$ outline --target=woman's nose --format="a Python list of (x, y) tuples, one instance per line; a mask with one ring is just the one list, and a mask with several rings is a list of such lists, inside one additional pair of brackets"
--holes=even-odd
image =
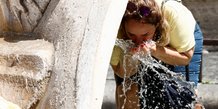
[(138, 36), (135, 43), (138, 45), (142, 44), (143, 43), (143, 39), (139, 37)]

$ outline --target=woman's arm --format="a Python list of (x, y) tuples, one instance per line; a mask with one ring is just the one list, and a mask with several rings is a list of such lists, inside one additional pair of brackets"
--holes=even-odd
[(158, 46), (155, 45), (151, 47), (151, 55), (160, 60), (168, 64), (173, 65), (185, 65), (189, 64), (189, 63), (192, 58), (194, 51), (194, 47), (193, 47), (185, 52), (180, 53), (174, 49), (169, 47), (166, 47)]
[(152, 53), (151, 51), (152, 56), (156, 57), (157, 59), (161, 60), (166, 63), (172, 65), (187, 65), (190, 61), (192, 58), (194, 50), (195, 42), (194, 35), (194, 31), (196, 23), (196, 22), (192, 14), (185, 6), (180, 3), (171, 1), (169, 1), (164, 4), (164, 14), (168, 23), (170, 27), (170, 30), (168, 36), (170, 37), (170, 41), (169, 43), (170, 47), (153, 46), (151, 49)]

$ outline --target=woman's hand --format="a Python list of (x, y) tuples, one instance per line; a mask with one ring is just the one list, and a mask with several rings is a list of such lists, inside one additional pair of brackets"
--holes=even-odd
[(124, 56), (123, 60), (118, 66), (116, 71), (115, 69), (115, 73), (120, 77), (123, 78), (124, 76), (129, 77), (135, 74), (136, 73), (137, 73), (139, 63), (140, 63), (138, 59), (134, 58), (133, 59), (134, 55), (139, 55), (139, 57), (145, 55), (149, 54), (152, 51), (156, 49), (156, 45), (153, 41), (149, 41), (144, 43), (143, 43), (135, 47), (130, 48), (128, 54)]
[(133, 55), (136, 54), (141, 54), (146, 55), (150, 53), (151, 52), (155, 51), (156, 49), (156, 44), (152, 41), (148, 41), (150, 42), (145, 42), (135, 47), (131, 48), (130, 47), (129, 54)]

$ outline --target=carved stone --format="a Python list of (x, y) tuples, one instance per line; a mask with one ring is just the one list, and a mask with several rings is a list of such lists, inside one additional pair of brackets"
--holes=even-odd
[(51, 72), (53, 63), (53, 54), (54, 50), (52, 44), (48, 42), (43, 40), (21, 41), (14, 43), (4, 41), (1, 37), (0, 42), (0, 77), (0, 96), (9, 101), (16, 104), (22, 108), (23, 109), (28, 109), (41, 99), (45, 92), (47, 87), (48, 81), (50, 77)]
[[(1, 0), (0, 5), (0, 22), (0, 37), (7, 43), (3, 46), (0, 46), (1, 50), (0, 55), (2, 59), (2, 69), (5, 69), (1, 76), (0, 86), (5, 87), (9, 91), (7, 96), (5, 95), (6, 91), (2, 89), (4, 93), (0, 94), (6, 99), (24, 108), (28, 108), (37, 100), (40, 99), (39, 103), (36, 108), (43, 109), (100, 109), (103, 99), (106, 77), (110, 59), (118, 30), (127, 2), (127, 0), (123, 0), (119, 1), (115, 0), (50, 0), (52, 1), (40, 0), (36, 1), (30, 0)], [(53, 63), (53, 67), (49, 70), (43, 70), (47, 65), (43, 63), (51, 59), (54, 55)], [(35, 48), (34, 43), (36, 43), (45, 50), (51, 51), (47, 54), (39, 56), (41, 49)], [(43, 45), (43, 39), (53, 43), (54, 47), (54, 54), (51, 56), (52, 47), (48, 49), (49, 45)], [(46, 74), (50, 74), (50, 70), (52, 71), (48, 86), (46, 86), (47, 80)], [(17, 51), (16, 49), (25, 50), (25, 52), (21, 54), (18, 52), (11, 53), (8, 51)], [(10, 95), (18, 95), (22, 92), (22, 99), (20, 99), (16, 96), (16, 100)], [(42, 37), (41, 42), (38, 42), (38, 36)], [(37, 75), (42, 73), (46, 75), (41, 75), (39, 80)], [(25, 46), (21, 46), (23, 42), (27, 42)], [(43, 97), (41, 100), (39, 95), (43, 93)], [(9, 49), (12, 44), (15, 49)], [(38, 93), (34, 88), (43, 92)], [(33, 51), (30, 56), (28, 50)], [(51, 63), (50, 60), (48, 63), (49, 67)], [(45, 58), (42, 56), (49, 56)], [(20, 73), (22, 72), (29, 72), (27, 73)]]
[(35, 28), (42, 16), (50, 0), (1, 0), (0, 3), (0, 32), (9, 32), (7, 31), (14, 32), (32, 32), (34, 28)]

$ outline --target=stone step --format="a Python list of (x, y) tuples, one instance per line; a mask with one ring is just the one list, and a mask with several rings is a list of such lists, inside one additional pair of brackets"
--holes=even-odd
[(218, 94), (217, 90), (218, 88), (218, 84), (199, 84), (198, 87), (198, 93), (199, 101), (202, 102), (206, 109), (218, 109)]
[(50, 77), (51, 72), (53, 63), (53, 55), (54, 49), (53, 44), (43, 40), (44, 39), (33, 40), (29, 40), (13, 42), (8, 42), (1, 38), (0, 41), (0, 88), (0, 96), (9, 101), (19, 106), (23, 109), (25, 109), (29, 108), (40, 99), (43, 95), (46, 89), (47, 84)]

